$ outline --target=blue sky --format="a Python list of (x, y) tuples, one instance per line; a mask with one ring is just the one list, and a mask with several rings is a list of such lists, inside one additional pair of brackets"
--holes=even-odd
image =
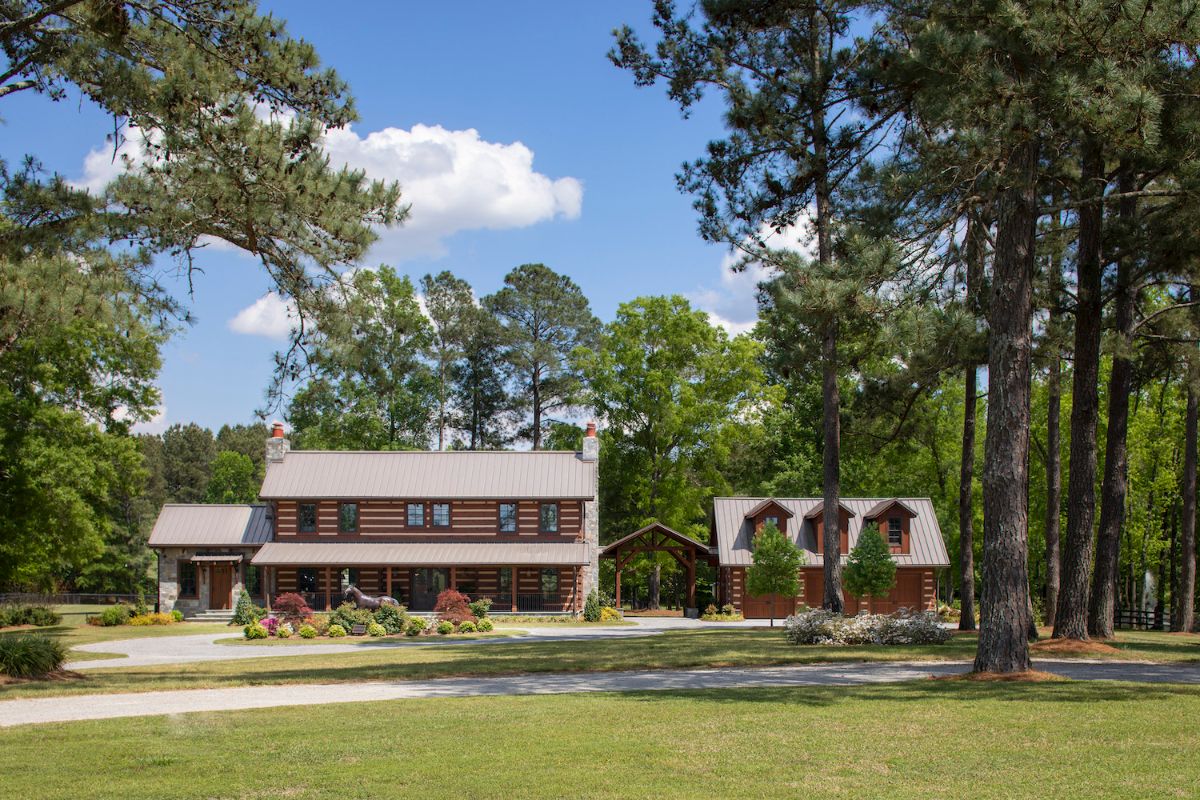
[[(417, 279), (427, 272), (448, 269), (471, 282), (479, 296), (496, 290), (508, 270), (521, 263), (541, 261), (579, 282), (601, 319), (611, 319), (619, 303), (640, 295), (680, 293), (737, 328), (753, 319), (753, 277), (725, 274), (723, 249), (700, 241), (689, 199), (676, 191), (673, 177), (682, 161), (702, 154), (704, 143), (720, 133), (720, 105), (710, 101), (685, 121), (660, 88), (641, 89), (606, 60), (612, 29), (624, 23), (648, 31), (649, 2), (461, 4), (448, 14), (446, 4), (382, 3), (342, 4), (334, 14), (329, 3), (292, 1), (267, 5), (287, 20), (291, 32), (314, 43), (323, 59), (350, 82), (361, 120), (329, 140), (329, 152), (379, 177), (399, 179), (414, 210), (411, 225), (385, 234), (365, 264), (390, 263)], [(283, 317), (281, 305), (268, 296), (269, 280), (253, 260), (231, 249), (209, 249), (197, 259), (203, 270), (188, 301), (197, 321), (166, 345), (161, 379), (164, 413), (148, 430), (191, 420), (207, 426), (249, 421), (262, 402)], [(104, 140), (112, 122), (74, 97), (54, 105), (42, 98), (17, 96), (7, 101), (0, 133), (0, 152), (10, 164), (29, 152), (72, 180), (100, 182), (112, 169)]]

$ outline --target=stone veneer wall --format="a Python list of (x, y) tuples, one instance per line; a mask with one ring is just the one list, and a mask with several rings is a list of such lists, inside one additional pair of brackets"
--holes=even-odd
[[(178, 609), (187, 617), (208, 609), (210, 605), (210, 583), (206, 566), (202, 564), (197, 564), (197, 596), (193, 598), (179, 598), (179, 562), (189, 560), (197, 551), (193, 548), (165, 548), (159, 551), (158, 566), (158, 594), (159, 610), (165, 613)], [(244, 552), (242, 567), (235, 572), (232, 591), (232, 597), (234, 604), (243, 588), (241, 576), (255, 550), (248, 550)]]

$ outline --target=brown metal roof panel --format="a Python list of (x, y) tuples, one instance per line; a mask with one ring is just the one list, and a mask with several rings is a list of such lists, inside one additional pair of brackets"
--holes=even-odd
[(268, 506), (259, 504), (221, 505), (185, 504), (167, 504), (161, 510), (151, 534), (148, 544), (152, 547), (175, 546), (235, 546), (256, 545), (271, 541), (272, 527)]

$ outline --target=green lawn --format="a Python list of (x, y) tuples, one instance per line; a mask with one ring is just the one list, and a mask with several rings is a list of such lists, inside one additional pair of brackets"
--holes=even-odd
[[(275, 647), (285, 647), (303, 645), (338, 645), (355, 644), (367, 647), (400, 643), (413, 646), (420, 646), (426, 643), (439, 643), (490, 638), (505, 638), (522, 635), (520, 631), (513, 630), (470, 634), (430, 635), (419, 638), (398, 635), (386, 637), (350, 636), (334, 638), (326, 636), (307, 639), (294, 635), (286, 639), (274, 637), (257, 640), (248, 640), (243, 637), (217, 640), (218, 645), (241, 647), (270, 646)], [(232, 633), (241, 634), (241, 628), (233, 628)]]
[[(86, 671), (80, 680), (10, 684), (0, 687), (0, 698), (246, 685), (379, 680), (597, 670), (666, 669), (692, 667), (759, 666), (798, 663), (911, 660), (949, 660), (973, 658), (976, 644), (975, 636), (958, 636), (942, 646), (795, 647), (787, 643), (781, 630), (705, 629), (671, 632), (644, 637), (556, 642), (528, 640), (454, 646), (441, 644), (395, 647), (363, 645), (360, 652), (338, 653), (148, 667), (117, 667)], [(1122, 657), (1143, 660), (1186, 660), (1200, 657), (1200, 636), (1153, 633), (1121, 634)]]
[(1200, 785), (1199, 687), (1105, 683), (993, 684), (921, 681), (886, 686), (803, 688), (414, 700), (227, 712), (20, 727), (3, 732), (0, 760), (4, 797), (75, 798), (390, 798), (420, 796), (485, 798), (800, 797), (890, 798), (1187, 797)]
[[(137, 638), (180, 635), (236, 632), (237, 629), (218, 623), (199, 623), (187, 622), (163, 626), (123, 626), (102, 627), (83, 624), (73, 624), (70, 617), (65, 617), (62, 625), (45, 628), (0, 629), (0, 636), (16, 633), (42, 633), (60, 640), (69, 648), (74, 648), (78, 645)], [(94, 660), (123, 657), (117, 653), (96, 653), (69, 649), (68, 661)], [(0, 687), (0, 698), (4, 688)]]

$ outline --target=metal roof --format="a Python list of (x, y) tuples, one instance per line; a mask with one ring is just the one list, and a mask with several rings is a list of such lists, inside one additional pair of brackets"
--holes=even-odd
[(260, 496), (265, 499), (343, 498), (352, 499), (426, 497), (454, 499), (594, 499), (596, 461), (583, 460), (578, 453), (557, 451), (497, 452), (465, 451), (434, 452), (418, 451), (358, 452), (330, 451), (290, 451), (281, 462), (269, 463)]
[(710, 547), (703, 543), (660, 523), (654, 522), (606, 546), (600, 553), (601, 557), (615, 557), (616, 552), (625, 544), (649, 532), (658, 532), (686, 546), (690, 547), (706, 556), (710, 554)]
[(287, 543), (273, 542), (265, 545), (253, 556), (252, 563), (256, 565), (305, 566), (336, 566), (340, 567), (386, 565), (428, 566), (479, 565), (495, 566), (584, 565), (591, 563), (584, 543), (464, 543), (460, 542), (438, 543)]
[[(849, 518), (849, 546), (853, 548), (863, 527), (863, 515), (882, 501), (901, 500), (915, 515), (910, 524), (910, 553), (892, 555), (899, 566), (949, 566), (950, 562), (933, 505), (929, 498), (842, 498), (841, 502), (855, 515)], [(748, 566), (752, 564), (750, 545), (753, 529), (745, 517), (747, 511), (767, 498), (753, 497), (719, 497), (714, 499), (714, 522), (720, 566)], [(806, 552), (808, 566), (823, 564), (823, 557), (815, 552), (815, 529), (813, 523), (806, 520), (801, 524), (788, 526), (788, 537)], [(823, 503), (821, 498), (773, 498), (799, 518), (804, 518)]]
[(162, 508), (153, 528), (148, 544), (152, 547), (179, 546), (235, 546), (258, 545), (269, 541), (273, 533), (267, 506), (262, 504), (213, 505), (197, 504), (166, 504)]
[(769, 498), (757, 504), (747, 511), (744, 516), (748, 518), (755, 517), (768, 508), (773, 506), (777, 507), (782, 511), (790, 518), (794, 515), (790, 510), (773, 499)]
[(884, 511), (897, 506), (904, 510), (911, 517), (916, 517), (916, 512), (902, 501), (896, 498), (891, 498), (880, 501), (863, 515), (863, 519), (869, 521), (877, 519)]

